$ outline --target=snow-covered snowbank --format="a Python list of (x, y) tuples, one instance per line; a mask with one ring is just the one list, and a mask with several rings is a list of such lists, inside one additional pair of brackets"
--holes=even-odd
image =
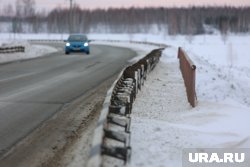
[[(182, 150), (185, 148), (233, 148), (237, 147), (246, 148), (250, 148), (250, 137), (249, 126), (250, 108), (234, 101), (218, 101), (208, 98), (200, 99), (197, 108), (192, 108), (187, 102), (184, 85), (179, 68), (177, 57), (177, 48), (167, 48), (164, 53), (160, 63), (149, 76), (142, 90), (138, 95), (133, 108), (132, 121), (132, 157), (131, 166), (141, 166), (156, 167), (160, 166), (171, 167), (182, 167)], [(211, 77), (215, 74), (207, 72), (203, 78), (204, 79)], [(209, 70), (204, 64), (202, 68)], [(205, 93), (212, 94), (209, 89)], [(205, 80), (200, 79), (199, 81), (205, 82)], [(221, 90), (223, 93), (223, 86)]]
[(24, 46), (25, 48), (25, 52), (23, 53), (20, 52), (16, 53), (1, 53), (0, 56), (0, 63), (5, 63), (14, 61), (19, 60), (29, 59), (46, 55), (57, 51), (58, 50), (54, 48), (49, 46), (41, 45), (32, 45), (30, 44), (26, 41), (22, 40), (12, 41), (6, 40), (2, 40), (1, 43), (3, 45), (6, 47), (15, 46)]

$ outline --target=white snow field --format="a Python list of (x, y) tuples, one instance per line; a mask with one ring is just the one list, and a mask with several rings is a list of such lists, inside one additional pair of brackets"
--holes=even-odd
[[(250, 125), (249, 121), (250, 115), (250, 56), (249, 52), (250, 40), (250, 34), (230, 34), (227, 38), (223, 38), (218, 34), (214, 35), (186, 36), (177, 36), (138, 34), (131, 35), (125, 34), (92, 34), (88, 36), (92, 39), (111, 40), (117, 40), (130, 41), (128, 40), (164, 43), (173, 46), (165, 50), (160, 62), (148, 77), (142, 90), (138, 95), (133, 108), (132, 119), (132, 160), (130, 166), (134, 167), (145, 166), (156, 167), (160, 166), (169, 167), (181, 167), (182, 148), (250, 148)], [(179, 68), (177, 56), (177, 47), (182, 46), (197, 66), (196, 75), (197, 73), (196, 86), (198, 104), (196, 108), (192, 108), (187, 101), (184, 85)], [(20, 39), (66, 39), (66, 34), (22, 34), (17, 37)], [(117, 45), (127, 47), (131, 47), (142, 55), (155, 47), (146, 45), (130, 44), (123, 42), (117, 44), (108, 42), (109, 45)], [(4, 34), (0, 34), (1, 39), (7, 39), (12, 35)]]
[[(182, 167), (182, 149), (187, 148), (250, 148), (250, 134), (249, 127), (250, 109), (248, 105), (243, 102), (242, 104), (236, 100), (230, 99), (236, 96), (237, 90), (228, 90), (227, 84), (230, 84), (227, 79), (217, 77), (217, 71), (210, 67), (212, 65), (208, 63), (201, 64), (197, 60), (197, 78), (198, 106), (194, 109), (188, 104), (185, 92), (184, 83), (179, 68), (179, 64), (177, 58), (177, 49), (173, 47), (165, 49), (162, 59), (155, 69), (149, 76), (142, 90), (138, 95), (133, 108), (132, 116), (132, 155), (131, 166), (166, 167)], [(240, 102), (250, 90), (238, 96)], [(247, 82), (241, 86), (247, 90)], [(219, 90), (212, 88), (217, 86)], [(216, 77), (216, 81), (212, 80)], [(229, 94), (230, 96), (223, 96)]]

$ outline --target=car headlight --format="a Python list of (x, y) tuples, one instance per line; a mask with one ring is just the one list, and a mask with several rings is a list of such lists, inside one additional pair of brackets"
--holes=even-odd
[(88, 43), (84, 43), (84, 45), (86, 48), (89, 44)]
[(70, 46), (70, 43), (66, 43), (66, 46)]

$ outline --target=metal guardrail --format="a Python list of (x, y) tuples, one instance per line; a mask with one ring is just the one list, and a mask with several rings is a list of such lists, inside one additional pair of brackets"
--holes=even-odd
[(21, 52), (25, 52), (25, 47), (23, 46), (15, 46), (11, 47), (0, 47), (0, 53), (10, 53)]
[(149, 45), (156, 46), (160, 48), (165, 48), (170, 46), (163, 43), (156, 43), (150, 42), (140, 41), (126, 40), (102, 40), (94, 39), (91, 41), (96, 41), (111, 42), (116, 42), (117, 43), (122, 42), (126, 42), (138, 44), (144, 44)]
[[(137, 92), (142, 86), (147, 77), (147, 75), (156, 65), (159, 61), (162, 52), (162, 48), (154, 50), (136, 63), (124, 69), (120, 74), (118, 78), (114, 83), (108, 92), (105, 100), (103, 106), (94, 134), (90, 156), (87, 167), (98, 167), (102, 166), (103, 161), (103, 157), (112, 157), (121, 160), (126, 164), (130, 161), (131, 153), (130, 137), (131, 135), (130, 128), (131, 120), (130, 115), (132, 111), (133, 103), (135, 101)], [(119, 145), (108, 143), (109, 140), (118, 142)], [(116, 127), (123, 130), (118, 130), (113, 127)]]
[(195, 87), (196, 73), (196, 67), (192, 61), (181, 47), (179, 47), (178, 52), (178, 56), (180, 63), (180, 67), (184, 81), (186, 89), (187, 95), (188, 100), (192, 107), (195, 107), (197, 103), (197, 99)]
[(56, 39), (30, 39), (27, 41), (34, 42), (54, 42), (59, 43), (64, 42), (64, 40)]
[[(114, 42), (116, 43), (125, 42), (139, 44), (144, 44), (149, 45), (156, 46), (160, 48), (163, 48), (168, 47), (170, 46), (163, 43), (159, 43), (147, 42), (140, 41), (124, 40), (105, 40), (91, 39), (91, 41), (109, 42)], [(54, 39), (56, 40), (46, 39), (31, 39), (28, 41), (33, 42), (54, 42), (58, 43), (60, 42), (64, 42), (64, 40), (58, 40)]]

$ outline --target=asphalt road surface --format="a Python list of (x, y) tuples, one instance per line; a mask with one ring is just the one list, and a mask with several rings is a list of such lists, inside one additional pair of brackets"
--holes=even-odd
[[(63, 107), (75, 99), (81, 96), (101, 83), (105, 80), (118, 73), (128, 63), (126, 62), (137, 54), (134, 51), (123, 48), (100, 45), (92, 45), (90, 55), (80, 53), (65, 55), (62, 49), (58, 52), (52, 54), (48, 56), (31, 60), (0, 65), (0, 157), (14, 145), (26, 136), (45, 121), (51, 117)], [(54, 46), (63, 48), (62, 44), (53, 44)]]

